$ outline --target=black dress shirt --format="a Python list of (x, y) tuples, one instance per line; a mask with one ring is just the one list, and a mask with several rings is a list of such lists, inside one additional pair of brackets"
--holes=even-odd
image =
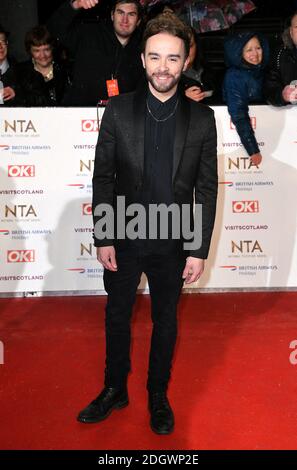
[(149, 227), (152, 223), (148, 216), (150, 204), (165, 204), (168, 206), (174, 202), (172, 180), (173, 162), (174, 142), (176, 122), (176, 110), (178, 103), (178, 94), (176, 93), (169, 99), (165, 102), (161, 102), (148, 90), (145, 126), (145, 137), (144, 141), (145, 145), (144, 156), (144, 176), (142, 192), (142, 203), (146, 209), (147, 219), (147, 238), (144, 240), (137, 240), (137, 246), (141, 249), (141, 253), (146, 255), (153, 254), (169, 254), (176, 248), (176, 240), (171, 240), (171, 218), (169, 215), (168, 222), (169, 230), (167, 239), (160, 239), (160, 223), (157, 224), (157, 239), (149, 239)]

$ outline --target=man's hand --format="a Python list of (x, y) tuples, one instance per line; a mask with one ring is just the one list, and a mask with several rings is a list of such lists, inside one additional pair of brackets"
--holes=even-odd
[(89, 9), (95, 7), (98, 3), (99, 0), (74, 0), (76, 1), (72, 2), (72, 6), (75, 10), (80, 9)]
[(13, 99), (15, 96), (15, 90), (14, 92), (13, 88), (9, 87), (5, 87), (3, 90), (3, 100), (6, 101)]
[(252, 164), (257, 166), (261, 163), (262, 159), (262, 157), (261, 153), (258, 153), (254, 154), (250, 156), (250, 160)]
[(200, 278), (204, 270), (204, 259), (201, 259), (193, 257), (188, 257), (186, 261), (186, 265), (182, 276), (184, 280), (185, 278), (185, 283), (188, 284), (195, 282)]
[(283, 99), (286, 101), (286, 102), (296, 104), (297, 98), (297, 87), (293, 85), (288, 85), (283, 89), (282, 94)]
[(113, 246), (108, 246), (104, 247), (97, 247), (97, 257), (98, 261), (102, 264), (105, 269), (112, 271), (117, 271), (117, 266), (116, 261), (115, 250)]
[(194, 86), (193, 86), (186, 89), (185, 93), (187, 97), (197, 102), (198, 102), (204, 99), (205, 97), (205, 92), (202, 92), (200, 87)]

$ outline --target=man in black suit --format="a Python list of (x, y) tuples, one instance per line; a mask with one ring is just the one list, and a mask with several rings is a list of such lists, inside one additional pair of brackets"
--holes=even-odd
[[(130, 319), (137, 289), (142, 271), (147, 275), (151, 295), (153, 327), (147, 384), (152, 430), (159, 434), (169, 434), (174, 428), (174, 416), (167, 397), (167, 390), (177, 332), (176, 310), (183, 282), (190, 283), (197, 281), (202, 274), (208, 253), (216, 210), (217, 182), (216, 130), (213, 110), (187, 98), (177, 89), (181, 74), (187, 65), (189, 50), (189, 29), (173, 14), (165, 13), (150, 21), (145, 31), (142, 59), (146, 72), (148, 84), (132, 93), (113, 98), (109, 102), (102, 120), (96, 151), (93, 185), (94, 236), (98, 259), (104, 266), (104, 283), (108, 296), (106, 311), (106, 354), (105, 387), (98, 397), (77, 415), (80, 422), (89, 423), (100, 421), (108, 416), (113, 409), (125, 407), (128, 403), (127, 378), (130, 368)], [(168, 212), (168, 229), (166, 235), (162, 231), (163, 215), (157, 220), (151, 220), (151, 209), (157, 206), (167, 208), (174, 206), (177, 210), (175, 214)], [(192, 242), (186, 244), (187, 235), (176, 237), (177, 228), (193, 221), (193, 194), (197, 205)], [(183, 208), (188, 208), (187, 216), (179, 219), (177, 225), (175, 215)], [(196, 225), (201, 229), (201, 243), (195, 241)], [(117, 226), (111, 231), (108, 226), (116, 220)], [(132, 217), (136, 210), (140, 215), (135, 221)], [(122, 233), (124, 213), (126, 232)], [(125, 208), (117, 201), (125, 199)], [(197, 216), (202, 207), (202, 218)], [(154, 228), (157, 236), (150, 235)], [(137, 228), (135, 237), (132, 232)]]

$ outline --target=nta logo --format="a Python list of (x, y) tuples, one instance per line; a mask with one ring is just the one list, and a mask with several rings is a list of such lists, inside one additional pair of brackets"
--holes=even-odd
[(249, 253), (255, 253), (253, 252), (263, 253), (263, 251), (258, 241), (246, 240), (241, 240), (238, 242), (232, 241), (231, 240), (232, 253), (242, 253), (240, 254)]
[(5, 205), (5, 216), (6, 218), (10, 216), (11, 215), (15, 217), (27, 217), (32, 216), (37, 217), (37, 215), (32, 205), (28, 206), (29, 205), (15, 205), (11, 207)]
[(94, 160), (91, 160), (91, 159), (87, 161), (80, 160), (80, 172), (87, 171), (91, 172), (92, 171), (93, 171)]
[(18, 133), (26, 133), (30, 132), (37, 133), (37, 132), (33, 123), (31, 120), (14, 120), (10, 122), (6, 120), (4, 120), (4, 132), (7, 133), (11, 132)]
[(228, 157), (228, 170), (233, 170), (231, 169), (235, 168), (238, 170), (248, 170), (253, 167), (259, 168), (258, 167), (258, 166), (251, 161), (250, 157), (238, 157), (231, 159), (233, 158)]
[(93, 247), (92, 243), (90, 243), (87, 245), (86, 245), (82, 243), (80, 245), (80, 255), (83, 256), (86, 254), (90, 256), (92, 256), (93, 252)]

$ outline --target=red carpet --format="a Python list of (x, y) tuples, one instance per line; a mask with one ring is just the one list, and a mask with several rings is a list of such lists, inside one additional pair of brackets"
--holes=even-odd
[(163, 449), (296, 449), (297, 421), (297, 365), (292, 365), (289, 360), (291, 340), (297, 339), (297, 293), (236, 293), (221, 294), (183, 295), (180, 306), (180, 330), (169, 396), (176, 414), (176, 430), (171, 436), (157, 436), (150, 431), (145, 389), (150, 329), (149, 300), (148, 296), (138, 296), (133, 324), (132, 373), (129, 380), (130, 406), (120, 411), (114, 411), (106, 421), (92, 425), (84, 425), (76, 422), (76, 413), (96, 396), (102, 387), (104, 348), (104, 297), (41, 298), (37, 299), (0, 299), (0, 338), (5, 348), (4, 365), (0, 365), (0, 423), (0, 449)]

